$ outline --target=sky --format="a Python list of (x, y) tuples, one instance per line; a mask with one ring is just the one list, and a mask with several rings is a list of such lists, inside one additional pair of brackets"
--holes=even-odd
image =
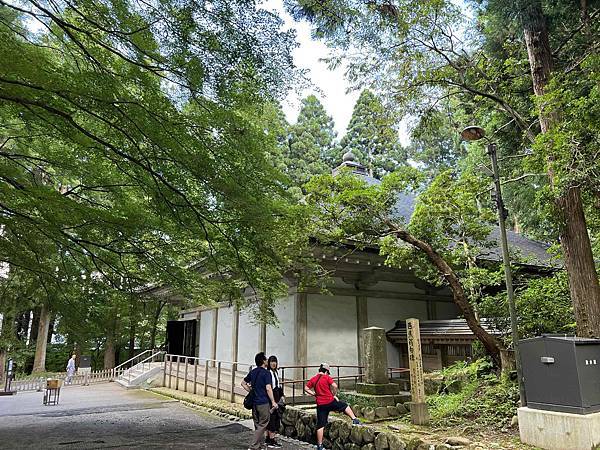
[(295, 22), (293, 18), (285, 12), (282, 0), (267, 0), (261, 7), (270, 10), (275, 10), (285, 22), (285, 29), (295, 28), (299, 47), (295, 49), (293, 55), (295, 64), (302, 69), (307, 69), (309, 78), (318, 89), (308, 88), (300, 93), (290, 92), (287, 98), (282, 105), (285, 114), (289, 122), (295, 123), (298, 115), (301, 99), (313, 93), (320, 99), (329, 115), (333, 117), (338, 137), (343, 136), (352, 114), (353, 107), (360, 93), (355, 91), (346, 93), (350, 85), (344, 77), (344, 68), (340, 67), (333, 71), (329, 70), (326, 63), (319, 60), (328, 56), (329, 52), (324, 42), (311, 39), (310, 26), (307, 22)]

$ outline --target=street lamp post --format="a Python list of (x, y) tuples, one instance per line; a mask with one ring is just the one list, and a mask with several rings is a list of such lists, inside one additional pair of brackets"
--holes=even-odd
[[(491, 161), (495, 188), (495, 196), (498, 216), (501, 246), (505, 277), (511, 325), (511, 329), (517, 374), (521, 406), (526, 406), (526, 399), (524, 386), (522, 376), (522, 368), (519, 351), (519, 337), (517, 325), (517, 320), (511, 269), (505, 220), (505, 210), (502, 196), (500, 179), (497, 159), (496, 144), (492, 142), (488, 142), (487, 149)], [(464, 129), (461, 133), (461, 137), (468, 141), (472, 141), (481, 139), (485, 137), (485, 132), (482, 128), (475, 126), (471, 126)]]

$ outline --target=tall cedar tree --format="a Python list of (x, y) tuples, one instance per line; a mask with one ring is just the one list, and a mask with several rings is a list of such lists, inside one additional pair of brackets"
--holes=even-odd
[[(534, 156), (546, 157), (544, 170), (549, 175), (551, 190), (537, 189), (542, 194), (548, 191), (547, 202), (555, 206), (551, 220), (562, 229), (559, 233), (570, 284), (570, 293), (575, 309), (579, 335), (600, 337), (600, 291), (591, 248), (581, 189), (597, 196), (597, 181), (592, 177), (578, 179), (568, 174), (583, 171), (579, 155), (594, 154), (593, 147), (581, 145), (582, 134), (567, 133), (560, 137), (566, 140), (553, 139), (554, 130), (579, 121), (578, 117), (565, 118), (548, 104), (549, 86), (555, 77), (578, 73), (592, 60), (600, 42), (598, 30), (599, 1), (582, 1), (579, 11), (574, 11), (572, 2), (510, 1), (472, 1), (484, 11), (482, 23), (469, 22), (455, 2), (438, 0), (383, 2), (366, 2), (351, 0), (324, 3), (311, 0), (286, 1), (289, 12), (312, 21), (314, 34), (327, 38), (337, 52), (331, 58), (333, 65), (345, 59), (351, 79), (359, 86), (370, 85), (392, 93), (402, 105), (416, 114), (436, 105), (443, 98), (458, 97), (470, 102), (474, 111), (482, 105), (490, 105), (504, 116), (503, 124), (482, 123), (499, 140), (504, 133), (518, 131), (521, 139), (522, 153), (529, 153), (533, 144)], [(494, 58), (489, 53), (489, 42), (480, 34), (488, 19), (500, 25), (497, 29), (500, 34), (518, 24), (521, 38), (501, 44), (522, 51), (516, 58)], [(536, 97), (538, 117), (532, 117), (531, 95)], [(495, 9), (504, 12), (504, 17), (495, 18), (484, 13)], [(576, 85), (571, 81), (556, 87), (568, 92)], [(537, 170), (514, 178), (540, 177)], [(365, 49), (360, 52), (348, 52), (349, 48)], [(524, 76), (529, 64), (529, 77)], [(525, 161), (523, 171), (529, 168)], [(463, 35), (472, 37), (465, 41)]]
[(354, 108), (352, 117), (347, 128), (347, 132), (341, 142), (342, 152), (350, 151), (357, 157), (359, 161), (367, 167), (371, 175), (379, 178), (406, 164), (406, 153), (399, 141), (397, 123), (396, 118), (384, 106), (380, 98), (367, 88), (361, 94)]
[(286, 171), (289, 177), (298, 185), (303, 185), (313, 176), (329, 172), (340, 159), (339, 150), (335, 142), (336, 134), (333, 120), (327, 113), (320, 101), (313, 94), (302, 100), (302, 104), (296, 124), (291, 127), (287, 151), (285, 157), (287, 167)]

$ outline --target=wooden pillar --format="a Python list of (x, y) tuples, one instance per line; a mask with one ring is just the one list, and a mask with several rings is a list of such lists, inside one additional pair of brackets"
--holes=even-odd
[(363, 335), (362, 330), (368, 327), (368, 314), (367, 297), (363, 296), (356, 296), (357, 331), (358, 365), (364, 366), (364, 348)]
[(202, 324), (201, 319), (202, 315), (202, 311), (199, 311), (197, 315), (197, 319), (196, 332), (197, 332), (196, 345), (195, 357), (199, 358), (200, 356), (200, 349), (201, 329)]
[(421, 349), (419, 319), (408, 319), (406, 322), (410, 376), (412, 402), (411, 407), (411, 418), (413, 424), (424, 425), (429, 424), (429, 415), (425, 399), (423, 370)]
[[(307, 365), (308, 355), (307, 356), (308, 347), (307, 343), (308, 323), (307, 293), (303, 292), (299, 292), (295, 294), (294, 303), (295, 325), (294, 347), (296, 358), (295, 365), (303, 366)], [(302, 370), (298, 370), (295, 378), (299, 380)]]
[(266, 315), (264, 299), (260, 298), (259, 300), (260, 304), (259, 308), (260, 310), (261, 321), (259, 323), (259, 333), (258, 352), (266, 352), (267, 336), (266, 338), (267, 329), (266, 324), (262, 321), (264, 313)]
[(217, 352), (217, 339), (218, 323), (219, 309), (218, 307), (213, 310), (212, 332), (211, 343), (211, 352), (210, 359), (212, 359), (211, 364), (212, 367), (215, 367), (215, 363)]
[(233, 404), (235, 400), (235, 386), (237, 366), (238, 357), (239, 341), (239, 317), (240, 313), (239, 308), (237, 305), (233, 307), (232, 335), (232, 348), (231, 353), (232, 357), (231, 359), (234, 364), (232, 364), (231, 373), (230, 400)]

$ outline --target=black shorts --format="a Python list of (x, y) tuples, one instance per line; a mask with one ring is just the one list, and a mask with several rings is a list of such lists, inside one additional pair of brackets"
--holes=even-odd
[(343, 412), (349, 405), (340, 401), (335, 400), (330, 403), (325, 405), (317, 405), (317, 429), (324, 428), (327, 424), (329, 412)]

